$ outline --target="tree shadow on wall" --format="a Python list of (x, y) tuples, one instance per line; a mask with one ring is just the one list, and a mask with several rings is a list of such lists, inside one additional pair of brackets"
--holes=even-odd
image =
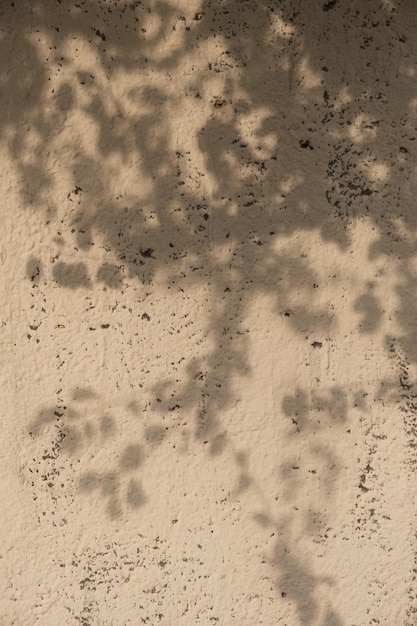
[[(23, 203), (56, 230), (50, 244), (56, 252), (52, 257), (44, 250), (28, 259), (27, 274), (36, 290), (50, 279), (64, 289), (122, 289), (126, 279), (146, 290), (154, 282), (186, 297), (195, 289), (205, 289), (209, 297), (204, 314), (208, 350), (204, 358), (190, 359), (181, 388), (173, 390), (162, 382), (154, 388), (161, 412), (171, 409), (173, 395), (182, 411), (195, 412), (195, 438), (210, 442), (212, 454), (222, 453), (228, 440), (219, 416), (234, 400), (233, 379), (250, 374), (248, 331), (244, 315), (259, 294), (271, 294), (277, 311), (296, 334), (312, 329), (324, 332), (339, 322), (321, 301), (317, 270), (294, 238), (301, 233), (313, 234), (342, 251), (349, 251), (351, 226), (363, 220), (373, 226), (375, 238), (369, 246), (369, 260), (389, 258), (395, 264), (401, 345), (409, 363), (417, 363), (413, 305), (416, 214), (411, 200), (415, 195), (414, 137), (415, 88), (411, 73), (416, 43), (403, 35), (416, 20), (412, 2), (404, 2), (399, 10), (379, 2), (322, 2), (301, 3), (286, 0), (277, 7), (267, 2), (202, 1), (199, 15), (166, 2), (51, 2), (33, 1), (29, 9), (12, 2), (1, 9), (3, 29), (10, 34), (0, 42), (2, 57), (11, 60), (8, 72), (4, 67), (0, 123), (3, 141), (15, 169)], [(363, 293), (355, 293), (352, 308), (363, 316), (359, 333), (374, 334), (381, 326), (384, 307), (369, 283)], [(117, 490), (113, 478), (86, 477), (85, 490), (101, 490), (105, 497)], [(131, 501), (142, 501), (133, 488)]]

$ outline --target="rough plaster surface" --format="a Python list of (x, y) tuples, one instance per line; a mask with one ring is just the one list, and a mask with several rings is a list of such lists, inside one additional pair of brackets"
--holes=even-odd
[(158, 626), (276, 626), (413, 626), (417, 624), (415, 511), (417, 380), (417, 213), (415, 204), (417, 187), (417, 7), (412, 0), (155, 1), (73, 0), (18, 2), (0, 3), (1, 50), (2, 330), (0, 617), (1, 626)]

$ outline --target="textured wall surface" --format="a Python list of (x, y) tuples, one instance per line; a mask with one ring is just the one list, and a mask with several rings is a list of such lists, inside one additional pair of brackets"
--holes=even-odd
[(416, 626), (417, 323), (417, 5), (411, 0), (201, 0), (118, 0), (6, 0), (0, 6), (1, 241), (1, 335), (2, 367), (0, 509), (0, 626), (276, 626)]

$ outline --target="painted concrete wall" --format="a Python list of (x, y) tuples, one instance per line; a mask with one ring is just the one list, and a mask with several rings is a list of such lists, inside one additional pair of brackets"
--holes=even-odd
[(26, 2), (1, 3), (1, 185), (2, 335), (0, 611), (2, 625), (163, 626), (276, 626), (412, 626), (417, 623), (415, 509), (417, 328), (416, 311), (417, 7), (411, 0), (201, 1), (34, 0)]

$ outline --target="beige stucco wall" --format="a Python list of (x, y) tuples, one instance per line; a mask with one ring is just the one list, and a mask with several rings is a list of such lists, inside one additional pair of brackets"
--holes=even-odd
[(0, 625), (155, 626), (300, 626), (413, 626), (417, 623), (415, 506), (417, 321), (416, 316), (417, 8), (412, 0), (204, 1), (200, 5), (182, 0), (152, 1), (76, 0), (17, 2), (1, 3), (1, 247), (2, 429), (0, 489)]

